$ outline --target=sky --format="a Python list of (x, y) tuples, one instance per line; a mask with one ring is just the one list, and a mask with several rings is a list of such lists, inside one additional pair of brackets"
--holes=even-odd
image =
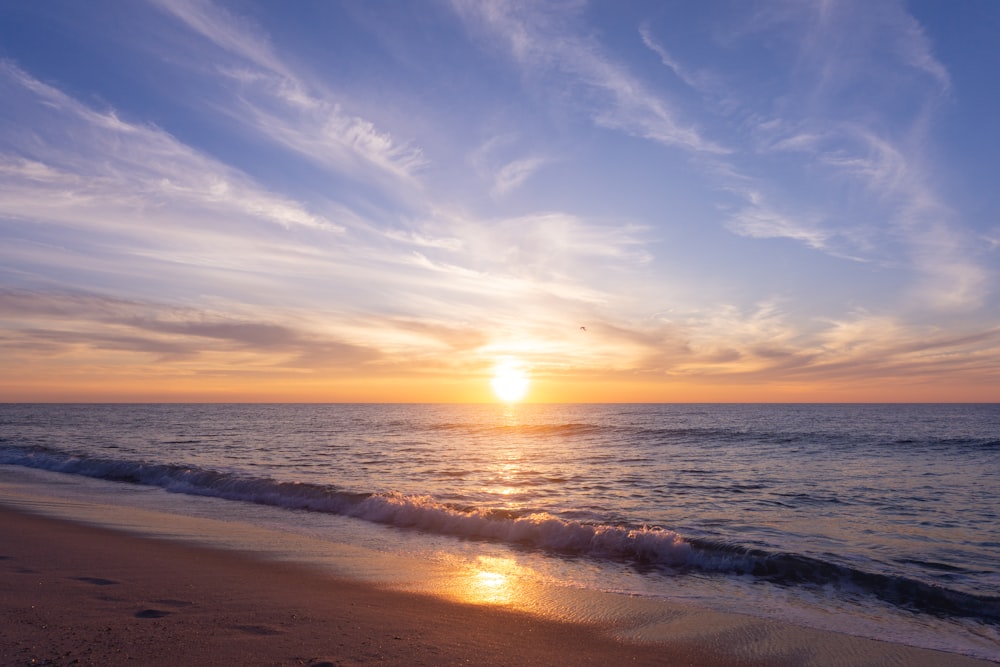
[(477, 1), (38, 0), (0, 3), (0, 401), (167, 401), (474, 402), (495, 400), (489, 384), (499, 368), (531, 379), (526, 400), (541, 402), (681, 402), (1000, 401), (1000, 74), (1000, 3), (883, 0)]

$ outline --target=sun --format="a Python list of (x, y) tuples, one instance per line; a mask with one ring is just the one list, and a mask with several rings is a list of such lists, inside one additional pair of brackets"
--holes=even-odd
[(526, 394), (529, 387), (530, 381), (521, 363), (515, 360), (506, 360), (497, 364), (491, 384), (495, 394), (501, 401), (510, 403), (520, 401)]

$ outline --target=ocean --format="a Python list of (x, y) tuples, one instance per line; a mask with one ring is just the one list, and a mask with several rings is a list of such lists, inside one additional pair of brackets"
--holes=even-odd
[[(94, 502), (255, 526), (384, 556), (367, 576), (392, 582), (406, 577), (389, 571), (399, 559), (430, 562), (476, 561), (510, 564), (503, 576), (527, 577), (551, 587), (610, 594), (646, 604), (673, 601), (1000, 661), (1000, 404), (767, 404), (447, 405), (379, 404), (0, 404), (0, 483), (51, 494), (50, 506)], [(351, 567), (363, 572), (367, 558), (359, 556)]]

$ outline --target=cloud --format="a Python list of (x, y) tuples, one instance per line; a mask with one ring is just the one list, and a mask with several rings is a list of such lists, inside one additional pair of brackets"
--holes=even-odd
[(247, 19), (232, 13), (208, 0), (149, 0), (163, 11), (176, 17), (196, 32), (225, 50), (238, 55), (265, 70), (294, 79), (274, 52), (270, 41), (266, 35)]
[(511, 217), (483, 219), (452, 212), (440, 211), (437, 217), (428, 222), (428, 228), (441, 230), (430, 233), (460, 240), (459, 250), (463, 264), (497, 274), (502, 273), (528, 280), (555, 280), (586, 283), (595, 282), (592, 277), (597, 271), (617, 266), (623, 269), (643, 264), (650, 260), (644, 238), (646, 228), (633, 224), (597, 224), (577, 216), (559, 212), (544, 212)]
[(260, 135), (321, 165), (348, 174), (366, 167), (374, 170), (372, 176), (390, 176), (392, 181), (413, 183), (417, 173), (426, 163), (421, 150), (406, 143), (397, 142), (389, 133), (381, 130), (371, 121), (344, 110), (342, 100), (318, 83), (311, 83), (298, 74), (277, 55), (265, 34), (254, 25), (207, 0), (157, 0), (156, 4), (165, 12), (221, 50), (238, 58), (232, 66), (216, 66), (216, 75), (236, 85), (235, 99), (219, 110)]
[(470, 154), (469, 162), (481, 178), (490, 184), (490, 196), (494, 199), (504, 198), (520, 187), (538, 171), (554, 160), (539, 154), (517, 155), (517, 144), (519, 137), (511, 133), (491, 137)]
[(885, 389), (894, 382), (926, 387), (958, 377), (972, 386), (996, 382), (1000, 374), (1000, 327), (964, 330), (960, 327), (947, 329), (929, 325), (917, 326), (893, 315), (856, 311), (835, 319), (818, 318), (805, 323), (779, 301), (765, 301), (746, 308), (726, 304), (700, 311), (680, 312), (648, 322), (616, 327), (588, 327), (588, 333), (600, 337), (602, 345), (612, 344), (618, 352), (617, 361), (630, 360), (615, 373), (631, 376), (682, 380), (693, 383), (712, 382), (735, 386), (751, 385), (764, 396), (770, 387), (797, 387), (801, 398), (829, 395), (878, 398), (878, 394), (864, 394), (870, 386), (883, 388), (885, 398), (893, 395)]
[(777, 212), (766, 204), (762, 195), (755, 192), (747, 192), (746, 197), (749, 204), (732, 215), (727, 222), (727, 227), (735, 233), (746, 237), (763, 239), (770, 238), (785, 238), (801, 242), (813, 249), (826, 250), (832, 234), (823, 229), (821, 224), (813, 220), (793, 218)]
[(254, 90), (246, 90), (242, 98), (242, 107), (229, 110), (233, 118), (243, 122), (250, 122), (254, 130), (286, 148), (306, 157), (318, 165), (336, 170), (345, 175), (365, 165), (375, 167), (381, 174), (391, 176), (396, 180), (414, 184), (418, 172), (427, 164), (420, 149), (395, 142), (389, 133), (379, 131), (373, 123), (362, 118), (345, 113), (340, 104), (319, 98), (310, 98), (309, 104), (295, 105), (274, 104), (284, 101), (265, 88), (258, 87)]
[[(488, 219), (433, 208), (407, 227), (404, 219), (368, 220), (331, 201), (321, 207), (336, 214), (335, 220), (288, 198), (267, 191), (241, 172), (193, 149), (157, 127), (134, 124), (110, 112), (96, 110), (35, 79), (8, 63), (0, 72), (0, 80), (19, 122), (5, 127), (7, 145), (23, 154), (0, 154), (0, 174), (5, 194), (0, 207), (9, 241), (0, 251), (7, 275), (47, 289), (69, 284), (153, 302), (169, 294), (169, 300), (198, 304), (209, 298), (226, 300), (226, 310), (314, 308), (329, 320), (326, 325), (340, 333), (346, 321), (371, 312), (441, 321), (474, 316), (494, 324), (529, 302), (542, 298), (546, 307), (571, 308), (610, 300), (608, 269), (620, 275), (650, 260), (638, 225), (601, 224), (557, 212)], [(146, 321), (160, 324), (156, 333), (197, 337), (210, 329), (164, 330), (160, 319), (150, 316)], [(369, 340), (372, 331), (353, 330), (351, 340)], [(30, 143), (18, 128), (32, 127)], [(266, 331), (257, 330), (263, 348)]]
[(971, 308), (981, 304), (989, 289), (991, 273), (978, 262), (973, 251), (975, 239), (958, 221), (956, 213), (938, 195), (924, 158), (920, 152), (902, 147), (866, 128), (851, 125), (843, 127), (843, 137), (859, 146), (852, 152), (839, 151), (819, 156), (823, 161), (840, 172), (856, 179), (890, 208), (888, 221), (905, 247), (914, 266), (925, 278), (916, 286), (917, 298), (944, 308)]
[(546, 160), (539, 157), (528, 157), (508, 163), (501, 168), (496, 175), (491, 194), (495, 197), (504, 196), (520, 186), (540, 168), (545, 164)]
[(714, 95), (719, 93), (720, 83), (716, 77), (704, 71), (692, 71), (682, 65), (658, 42), (654, 38), (650, 27), (647, 23), (640, 26), (639, 31), (643, 44), (657, 55), (664, 66), (671, 70), (678, 79), (694, 90), (705, 95)]
[[(344, 227), (307, 210), (302, 204), (267, 191), (240, 172), (185, 145), (157, 127), (133, 124), (119, 118), (114, 111), (98, 111), (81, 103), (53, 87), (36, 80), (12, 63), (0, 61), (0, 84), (7, 100), (18, 109), (14, 122), (34, 130), (30, 133), (16, 132), (11, 125), (4, 129), (4, 142), (21, 154), (0, 153), (0, 174), (7, 194), (0, 202), (0, 215), (98, 227), (135, 227), (135, 216), (156, 217), (156, 211), (169, 203), (174, 209), (197, 208), (259, 220), (286, 228), (301, 226), (332, 232), (342, 232)], [(174, 217), (174, 224), (184, 218)]]
[[(901, 2), (888, 2), (877, 5), (850, 1), (834, 3), (771, 3), (757, 7), (746, 16), (734, 17), (726, 45), (734, 51), (767, 37), (773, 56), (789, 61), (779, 103), (762, 107), (734, 81), (727, 105), (738, 101), (752, 142), (749, 150), (717, 158), (714, 172), (729, 182), (721, 189), (739, 194), (745, 203), (727, 217), (726, 228), (748, 238), (787, 238), (836, 257), (871, 260), (884, 266), (907, 267), (916, 275), (907, 302), (933, 309), (972, 309), (985, 303), (993, 275), (979, 260), (971, 234), (952, 205), (939, 193), (937, 165), (927, 157), (935, 111), (951, 86), (949, 70), (936, 58), (925, 31)], [(703, 92), (710, 104), (709, 87), (696, 80), (653, 38), (651, 30), (644, 26), (642, 39), (678, 77)]]
[[(989, 293), (992, 274), (977, 258), (975, 235), (963, 227), (957, 213), (936, 191), (935, 178), (921, 149), (924, 142), (920, 134), (899, 141), (866, 125), (833, 120), (824, 124), (813, 118), (803, 123), (821, 129), (802, 130), (787, 123), (771, 123), (762, 134), (764, 152), (801, 155), (810, 161), (810, 167), (825, 166), (827, 178), (851, 185), (851, 191), (867, 197), (867, 213), (878, 229), (866, 232), (816, 219), (797, 220), (775, 213), (756, 192), (745, 195), (750, 204), (733, 216), (727, 226), (736, 233), (757, 238), (789, 238), (837, 256), (862, 257), (885, 264), (910, 266), (921, 277), (911, 288), (911, 298), (933, 308), (962, 309), (979, 307)], [(838, 202), (827, 202), (826, 210), (837, 211)], [(846, 211), (836, 216), (842, 220), (850, 218)], [(746, 187), (732, 189), (746, 194)], [(877, 238), (879, 246), (871, 245)]]
[(1000, 347), (1000, 329), (995, 328), (972, 333), (955, 330), (948, 331), (931, 326), (916, 327), (902, 320), (890, 316), (859, 312), (848, 318), (830, 321), (828, 327), (817, 336), (818, 350), (816, 362), (800, 369), (795, 375), (807, 374), (817, 379), (830, 378), (851, 379), (861, 383), (866, 379), (921, 378), (925, 381), (963, 375), (975, 370), (974, 375), (997, 375), (1000, 371), (996, 355)]
[[(331, 202), (322, 206), (337, 213), (336, 222), (289, 198), (268, 192), (243, 173), (195, 150), (155, 126), (140, 125), (84, 104), (6, 63), (0, 80), (17, 120), (4, 127), (6, 145), (16, 152), (0, 156), (0, 173), (5, 193), (0, 208), (10, 240), (2, 249), (4, 273), (37, 288), (29, 301), (56, 307), (45, 295), (70, 285), (120, 295), (146, 305), (140, 307), (95, 297), (62, 299), (60, 307), (84, 302), (89, 317), (79, 309), (37, 322), (12, 325), (5, 340), (6, 349), (25, 351), (33, 340), (57, 357), (66, 353), (107, 365), (103, 353), (166, 355), (208, 372), (251, 363), (256, 368), (289, 369), (310, 359), (319, 365), (344, 357), (363, 361), (398, 354), (418, 364), (441, 364), (433, 357), (459, 340), (489, 351), (491, 344), (467, 332), (484, 329), (489, 340), (509, 335), (505, 323), (513, 317), (526, 319), (524, 329), (545, 328), (533, 322), (609, 300), (607, 268), (622, 271), (647, 259), (638, 226), (599, 225), (575, 216), (548, 213), (503, 219), (484, 219), (432, 210), (413, 229), (399, 229), (392, 220), (377, 224)], [(474, 320), (476, 326), (448, 327), (442, 322)], [(166, 303), (192, 303), (191, 311), (178, 312)], [(261, 323), (254, 312), (268, 311), (275, 320)]]
[(581, 94), (573, 96), (597, 125), (656, 142), (670, 147), (683, 148), (698, 153), (722, 154), (727, 151), (704, 137), (694, 127), (679, 120), (669, 101), (657, 95), (608, 54), (595, 39), (572, 31), (574, 5), (522, 5), (511, 2), (469, 3), (455, 1), (452, 6), (470, 25), (483, 28), (490, 34), (499, 37), (516, 61), (528, 71), (544, 76), (556, 75), (563, 78), (557, 85), (579, 90)]
[(49, 292), (7, 289), (0, 291), (0, 322), (4, 322), (0, 347), (12, 352), (25, 351), (43, 352), (49, 358), (89, 351), (135, 352), (150, 355), (146, 362), (185, 360), (194, 364), (217, 369), (231, 365), (232, 361), (220, 362), (211, 357), (220, 353), (253, 353), (276, 371), (301, 367), (303, 358), (309, 358), (314, 365), (320, 357), (327, 361), (323, 367), (336, 366), (356, 368), (381, 357), (374, 349), (269, 321), (241, 320), (229, 315), (191, 308), (172, 307), (161, 303), (119, 299), (86, 292)]
[(891, 4), (889, 20), (897, 26), (896, 38), (894, 46), (902, 62), (915, 70), (923, 72), (936, 82), (942, 93), (947, 92), (951, 89), (951, 77), (949, 71), (937, 58), (934, 54), (931, 42), (928, 38), (924, 29), (914, 17), (907, 13), (905, 6), (899, 3)]

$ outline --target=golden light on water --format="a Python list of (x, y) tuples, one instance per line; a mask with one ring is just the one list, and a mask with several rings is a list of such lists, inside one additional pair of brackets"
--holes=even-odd
[(471, 596), (485, 604), (508, 604), (512, 595), (510, 586), (509, 577), (503, 573), (486, 571), (481, 571), (474, 576), (470, 585), (472, 592)]
[(494, 605), (515, 605), (520, 592), (518, 584), (522, 568), (512, 559), (484, 556), (479, 556), (473, 566), (467, 571), (461, 591), (461, 597), (467, 602)]
[(504, 607), (555, 618), (561, 615), (553, 594), (556, 589), (551, 588), (542, 574), (528, 565), (519, 563), (515, 558), (480, 554), (473, 559), (453, 556), (444, 560), (450, 563), (448, 575), (437, 582), (433, 589), (434, 593), (467, 604)]
[(530, 380), (521, 362), (515, 359), (505, 359), (497, 364), (494, 370), (494, 376), (491, 381), (493, 391), (499, 400), (509, 403), (517, 402), (523, 399), (527, 393), (530, 384)]

